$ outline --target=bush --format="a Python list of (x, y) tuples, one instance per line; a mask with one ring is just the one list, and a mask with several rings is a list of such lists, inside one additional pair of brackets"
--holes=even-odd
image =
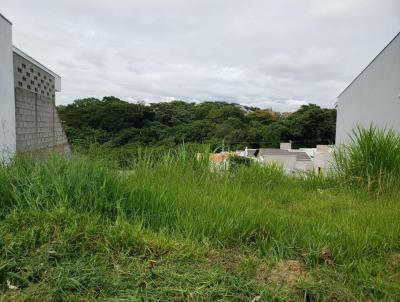
[(372, 125), (368, 128), (357, 127), (352, 133), (350, 143), (340, 147), (334, 152), (334, 156), (336, 163), (336, 171), (341, 179), (347, 183), (360, 185), (377, 194), (381, 194), (390, 192), (397, 188), (400, 183), (400, 136), (395, 133), (392, 129), (386, 130)]
[(244, 166), (248, 167), (252, 165), (254, 161), (250, 158), (245, 157), (241, 156), (232, 156), (234, 157), (230, 157), (229, 160), (232, 168), (236, 168), (240, 166)]

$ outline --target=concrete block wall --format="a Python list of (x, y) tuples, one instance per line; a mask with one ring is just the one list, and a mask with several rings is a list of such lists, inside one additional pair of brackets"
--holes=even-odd
[(14, 86), (20, 88), (36, 93), (40, 95), (50, 97), (55, 100), (55, 80), (54, 76), (18, 54), (19, 53), (13, 52), (14, 76)]
[(64, 131), (55, 106), (54, 85), (54, 77), (50, 74), (18, 55), (14, 53), (15, 108), (16, 126), (16, 148), (18, 153), (41, 154), (45, 154), (51, 152), (56, 152), (62, 155), (70, 155), (71, 151)]
[(16, 140), (17, 152), (22, 153), (46, 153), (52, 151), (61, 153), (63, 155), (70, 155), (70, 150), (67, 139), (62, 127), (53, 99), (19, 88), (15, 88), (15, 95), (16, 121)]

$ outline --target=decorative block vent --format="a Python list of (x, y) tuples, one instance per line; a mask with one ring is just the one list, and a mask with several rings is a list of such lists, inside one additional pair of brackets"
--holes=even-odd
[(52, 98), (54, 99), (55, 95), (54, 81), (54, 77), (45, 71), (41, 69), (29, 61), (14, 52), (14, 83), (15, 87), (21, 88), (40, 95)]

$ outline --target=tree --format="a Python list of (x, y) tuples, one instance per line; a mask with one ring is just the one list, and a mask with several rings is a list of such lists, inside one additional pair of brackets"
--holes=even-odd
[(281, 118), (280, 114), (268, 109), (242, 106), (234, 103), (218, 102), (189, 103), (182, 101), (155, 103), (148, 105), (141, 103), (130, 103), (111, 96), (102, 99), (92, 98), (79, 99), (69, 105), (58, 107), (60, 117), (64, 125), (70, 142), (74, 144), (87, 145), (92, 143), (105, 144), (115, 147), (130, 145), (139, 145), (155, 147), (172, 146), (182, 143), (205, 143), (217, 147), (224, 140), (226, 145), (233, 149), (247, 147), (278, 147), (281, 140), (292, 140), (300, 146), (311, 145), (322, 142), (334, 142), (335, 133), (336, 109), (322, 109), (318, 106), (313, 104), (303, 106), (285, 119)]

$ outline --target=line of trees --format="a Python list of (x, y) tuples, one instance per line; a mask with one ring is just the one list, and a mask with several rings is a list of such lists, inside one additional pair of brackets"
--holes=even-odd
[(205, 143), (217, 148), (223, 140), (225, 145), (231, 148), (256, 147), (277, 147), (281, 141), (291, 140), (299, 147), (313, 146), (320, 143), (333, 143), (335, 138), (336, 109), (324, 109), (314, 104), (305, 105), (295, 112), (287, 116), (271, 110), (245, 106), (233, 103), (221, 102), (213, 102), (191, 103), (183, 101), (178, 101), (154, 103), (148, 105), (141, 103), (130, 103), (114, 97), (105, 97), (101, 100), (94, 98), (79, 99), (66, 106), (58, 106), (58, 111), (65, 128), (69, 140), (72, 144), (86, 146), (94, 143), (107, 145), (111, 147), (129, 146), (172, 147), (182, 143)]

